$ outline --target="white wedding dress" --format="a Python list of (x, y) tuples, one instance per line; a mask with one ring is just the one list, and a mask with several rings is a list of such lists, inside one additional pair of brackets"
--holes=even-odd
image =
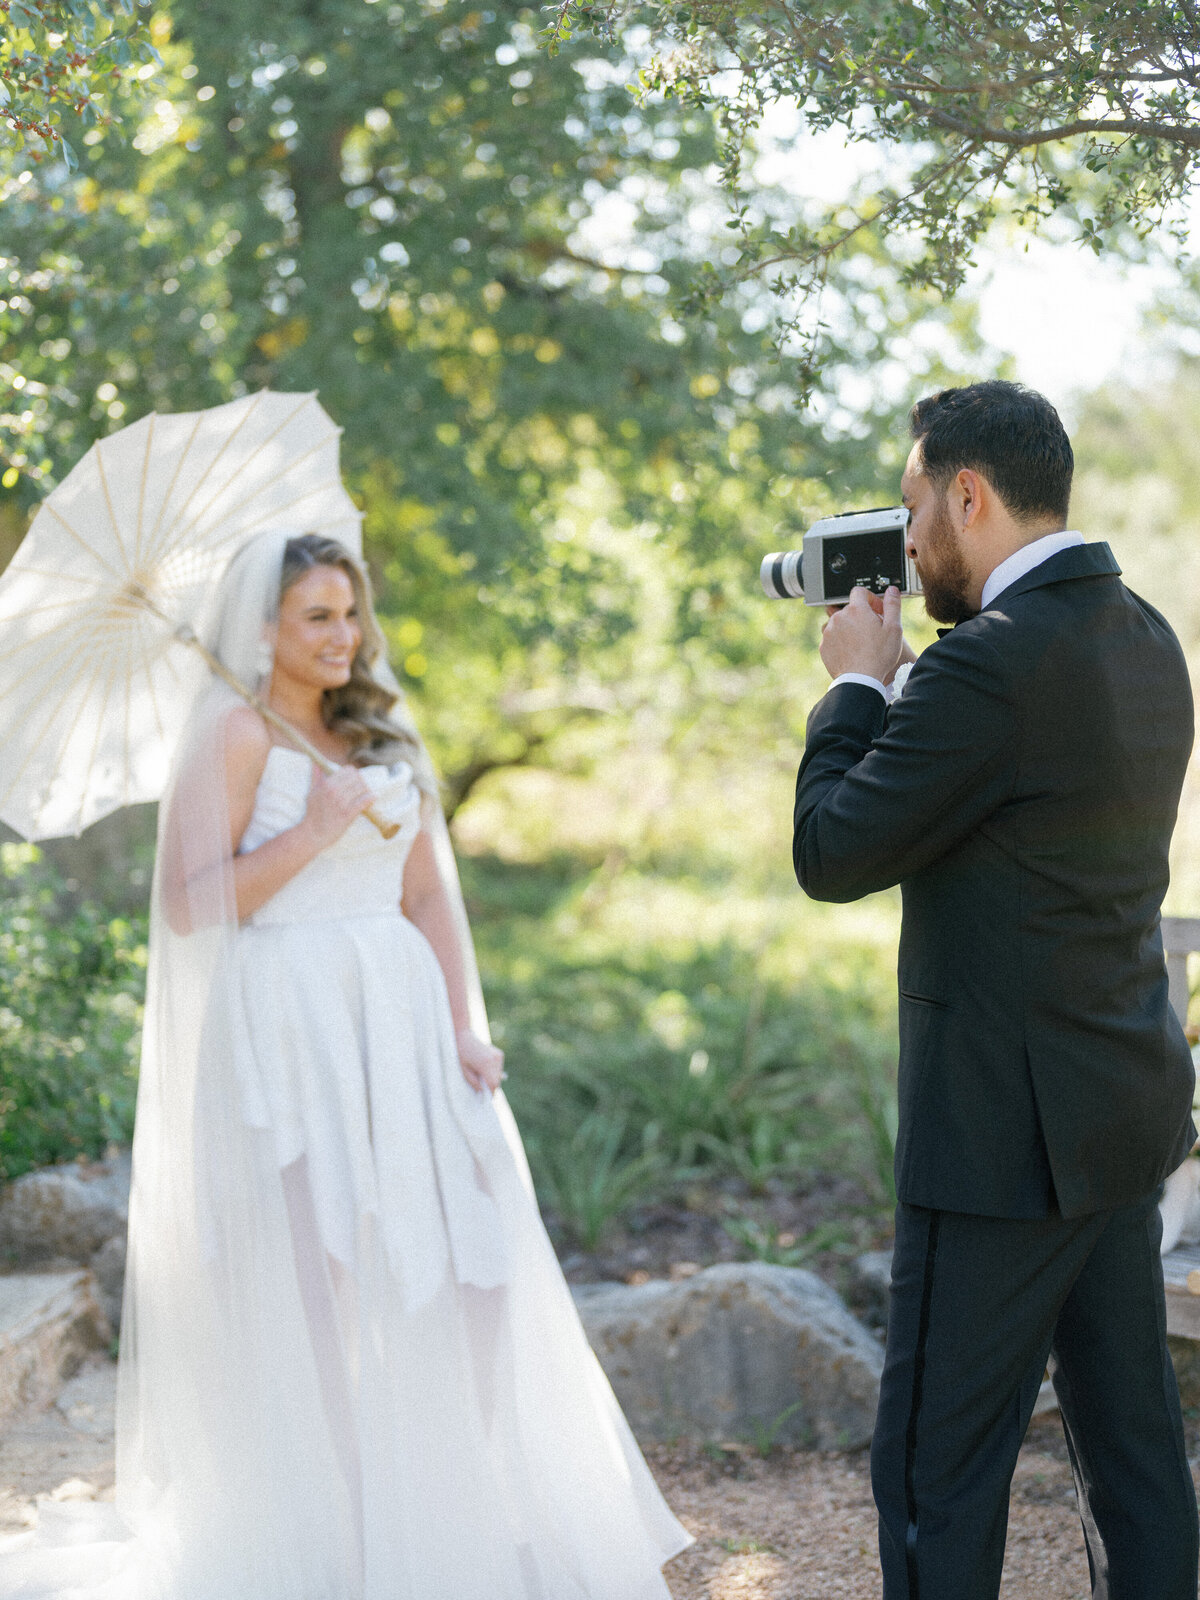
[[(661, 1564), (691, 1541), (663, 1502), (585, 1337), (538, 1214), (519, 1139), (504, 1099), (472, 1090), (461, 1075), (444, 978), (429, 943), (399, 910), (404, 860), (421, 825), (421, 795), (406, 766), (363, 768), (381, 811), (401, 828), (388, 842), (362, 817), (247, 920), (228, 947), (233, 1014), (209, 1046), (231, 1052), (240, 1116), (280, 1174), (291, 1262), (262, 1258), (261, 1372), (239, 1392), (235, 1373), (222, 1396), (175, 1397), (161, 1436), (193, 1426), (188, 1404), (212, 1407), (196, 1434), (212, 1440), (212, 1478), (188, 1493), (160, 1492), (133, 1539), (97, 1544), (86, 1582), (65, 1549), (52, 1584), (31, 1549), (25, 1565), (0, 1563), (0, 1593), (172, 1600), (665, 1600)], [(240, 853), (250, 851), (302, 819), (313, 768), (305, 755), (272, 747)], [(196, 1160), (196, 1216), (239, 1220), (237, 1195), (222, 1194), (222, 1161)], [(219, 1152), (233, 1112), (227, 1095), (208, 1105), (197, 1075), (195, 1147)], [(154, 1478), (154, 1440), (142, 1447), (138, 1473)], [(138, 1398), (147, 1415), (168, 1398), (150, 1391)], [(219, 1262), (233, 1252), (213, 1239), (204, 1259)], [(278, 1378), (268, 1374), (278, 1317)], [(195, 1300), (202, 1317), (214, 1294)]]

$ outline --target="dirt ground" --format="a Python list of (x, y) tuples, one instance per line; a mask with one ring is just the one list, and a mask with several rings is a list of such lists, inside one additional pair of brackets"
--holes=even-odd
[[(649, 1462), (673, 1507), (697, 1543), (670, 1564), (667, 1574), (673, 1600), (879, 1600), (880, 1580), (875, 1547), (875, 1519), (865, 1455), (832, 1455), (780, 1450), (764, 1460), (749, 1450), (681, 1447), (649, 1450)], [(56, 1406), (20, 1416), (7, 1425), (0, 1443), (0, 1532), (27, 1526), (38, 1494), (87, 1499), (111, 1494), (114, 1364), (97, 1358), (66, 1385)], [(1057, 1415), (1036, 1418), (1025, 1443), (1014, 1482), (1002, 1600), (1089, 1600), (1088, 1572), (1068, 1462)]]
[[(650, 1452), (651, 1463), (669, 1501), (698, 1542), (668, 1566), (668, 1576), (673, 1600), (879, 1600), (881, 1582), (876, 1550), (876, 1526), (866, 1455), (833, 1456), (801, 1451), (780, 1453), (764, 1461), (751, 1456), (719, 1458), (694, 1450)], [(1089, 1600), (1090, 1584), (1069, 1466), (1057, 1416), (1036, 1419), (1025, 1444), (1014, 1480), (1002, 1600)]]

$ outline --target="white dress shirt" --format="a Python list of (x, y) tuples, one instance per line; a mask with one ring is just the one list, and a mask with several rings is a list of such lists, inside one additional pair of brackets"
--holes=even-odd
[(981, 599), (981, 610), (986, 610), (997, 596), (1011, 585), (1048, 559), (1066, 549), (1081, 545), (1085, 542), (1082, 534), (1076, 531), (1062, 531), (1047, 535), (1020, 548), (998, 565), (984, 583)]
[[(1081, 545), (1085, 542), (1082, 534), (1076, 531), (1060, 531), (1042, 537), (1020, 548), (998, 565), (984, 582), (981, 599), (981, 610), (985, 610), (1004, 590), (1048, 559), (1066, 549)], [(846, 683), (856, 683), (876, 689), (889, 704), (893, 697), (891, 687), (868, 675), (848, 671), (834, 679), (831, 688)]]

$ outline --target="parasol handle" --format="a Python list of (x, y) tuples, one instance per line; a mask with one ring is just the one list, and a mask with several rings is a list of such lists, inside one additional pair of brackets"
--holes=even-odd
[[(289, 723), (242, 683), (199, 639), (190, 627), (185, 624), (174, 629), (174, 636), (200, 654), (210, 669), (293, 745), (309, 756), (325, 774), (332, 775), (339, 770), (338, 764), (326, 756)], [(372, 804), (362, 813), (378, 830), (385, 839), (391, 839), (399, 830), (399, 824), (384, 819)]]

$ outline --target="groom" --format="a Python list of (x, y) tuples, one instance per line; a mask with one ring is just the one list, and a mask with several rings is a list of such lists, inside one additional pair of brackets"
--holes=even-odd
[(899, 698), (886, 686), (906, 658), (896, 590), (876, 610), (862, 590), (827, 622), (820, 651), (835, 684), (812, 712), (797, 787), (794, 856), (799, 881), (813, 898), (843, 902), (901, 883), (898, 1200), (887, 1352), (871, 1460), (886, 1600), (996, 1600), (1001, 1578), (1011, 1475), (1049, 1355), (1071, 1455), (1095, 1595), (1103, 1600), (1197, 1600), (1197, 1516), (1174, 1376), (1166, 1348), (1157, 1186), (1191, 1149), (1193, 1071), (1183, 1033), (1168, 1005), (1158, 912), (1168, 881), (1168, 846), (1194, 730), (1187, 667), (1168, 623), (1124, 586), (1109, 547), (1065, 530), (1073, 451), (1054, 408), (1041, 396), (1012, 383), (988, 382), (940, 392), (916, 405), (902, 494), (929, 615), (952, 626), (917, 659)]

